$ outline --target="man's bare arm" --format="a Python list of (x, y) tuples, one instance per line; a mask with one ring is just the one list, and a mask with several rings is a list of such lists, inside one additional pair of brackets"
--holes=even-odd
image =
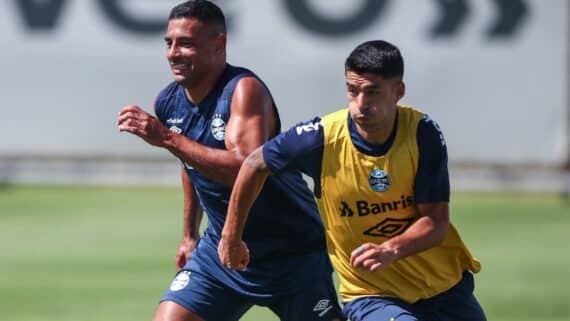
[(184, 196), (183, 225), (183, 236), (175, 257), (175, 264), (178, 270), (182, 269), (188, 260), (190, 252), (194, 249), (199, 239), (199, 229), (203, 213), (202, 209), (199, 204), (193, 185), (188, 176), (185, 169), (181, 168), (181, 177)]
[(218, 253), (223, 264), (232, 269), (244, 269), (247, 265), (249, 258), (247, 247), (242, 241), (243, 230), (247, 219), (248, 214), (255, 200), (258, 196), (264, 183), (269, 175), (269, 171), (263, 159), (262, 145), (249, 155), (240, 170), (233, 189), (229, 203), (226, 220), (222, 232), (222, 238), (219, 245)]
[(276, 117), (269, 94), (263, 85), (256, 78), (248, 77), (240, 80), (236, 88), (232, 99), (231, 114), (226, 129), (225, 143), (227, 150), (212, 148), (196, 142), (183, 135), (177, 134), (162, 125), (158, 119), (142, 110), (140, 107), (132, 105), (127, 106), (122, 109), (119, 118), (119, 129), (137, 135), (152, 145), (165, 148), (208, 178), (227, 186), (232, 186), (241, 165), (247, 155), (267, 140), (271, 134), (276, 131)]

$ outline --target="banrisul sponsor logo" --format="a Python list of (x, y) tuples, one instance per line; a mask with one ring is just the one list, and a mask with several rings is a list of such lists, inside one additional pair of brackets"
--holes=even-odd
[(343, 201), (341, 204), (340, 208), (341, 216), (353, 216), (354, 212), (347, 203)]
[(386, 171), (378, 169), (374, 169), (371, 173), (369, 177), (369, 183), (371, 187), (374, 191), (380, 192), (384, 192), (388, 190), (391, 184), (391, 180), (390, 177)]
[(213, 116), (211, 124), (211, 132), (214, 138), (219, 141), (224, 141), (225, 137), (226, 124), (223, 118), (222, 114), (217, 113)]
[(340, 216), (344, 217), (361, 216), (374, 215), (383, 213), (387, 213), (400, 210), (401, 209), (405, 209), (413, 205), (414, 201), (412, 196), (401, 195), (400, 200), (394, 200), (382, 202), (371, 202), (367, 200), (358, 200), (352, 203), (342, 201), (339, 207)]

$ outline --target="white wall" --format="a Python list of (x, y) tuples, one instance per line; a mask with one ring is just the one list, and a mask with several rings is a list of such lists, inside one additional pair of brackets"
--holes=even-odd
[[(429, 31), (439, 18), (440, 10), (435, 0), (387, 0), (380, 15), (365, 28), (354, 34), (323, 36), (310, 31), (294, 21), (284, 5), (285, 1), (241, 0), (218, 1), (231, 19), (229, 58), (230, 63), (251, 67), (270, 85), (286, 125), (334, 110), (345, 105), (343, 69), (344, 59), (357, 44), (370, 39), (386, 39), (399, 46), (405, 58), (407, 94), (403, 102), (427, 111), (440, 123), (446, 136), (452, 162), (507, 164), (532, 164), (555, 166), (562, 164), (568, 155), (568, 109), (566, 100), (568, 87), (568, 19), (567, 0), (523, 0), (529, 11), (515, 34), (504, 38), (489, 38), (486, 32), (496, 18), (498, 10), (495, 1), (467, 1), (470, 10), (457, 33), (448, 37), (432, 38)], [(118, 111), (123, 104), (136, 103), (150, 110), (154, 95), (171, 80), (164, 54), (162, 33), (141, 35), (120, 27), (104, 12), (98, 1), (79, 1), (67, 0), (54, 28), (37, 30), (26, 27), (26, 21), (15, 1), (0, 1), (0, 84), (3, 123), (0, 127), (0, 155), (133, 156), (166, 157), (166, 152), (148, 147), (136, 138), (117, 132), (115, 124)], [(166, 19), (169, 8), (178, 1), (130, 1), (122, 1), (121, 7), (128, 16), (140, 20)], [(365, 0), (310, 0), (311, 7), (329, 18), (340, 18), (354, 13)]]

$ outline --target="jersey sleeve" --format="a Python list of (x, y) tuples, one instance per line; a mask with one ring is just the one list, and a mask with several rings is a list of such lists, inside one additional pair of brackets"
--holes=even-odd
[(419, 162), (418, 169), (415, 180), (414, 191), (415, 199), (416, 203), (449, 202), (450, 190), (450, 186), (448, 168), (448, 159), (446, 143), (442, 132), (437, 123), (427, 116), (425, 116), (418, 125), (417, 134), (417, 141), (419, 152)]
[(263, 154), (265, 162), (272, 173), (277, 174), (286, 170), (297, 169), (317, 180), (320, 178), (322, 162), (324, 136), (320, 118), (316, 118), (311, 121), (300, 123), (275, 137), (266, 143), (263, 148)]

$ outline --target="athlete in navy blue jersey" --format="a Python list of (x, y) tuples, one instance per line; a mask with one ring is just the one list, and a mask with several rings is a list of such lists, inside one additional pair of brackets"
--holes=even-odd
[[(134, 105), (123, 107), (119, 117), (119, 129), (136, 135), (150, 144), (167, 149), (181, 160), (184, 197), (184, 219), (183, 238), (176, 257), (176, 265), (179, 270), (157, 309), (154, 320), (237, 320), (253, 305), (267, 306), (283, 320), (338, 320), (342, 317), (332, 280), (332, 268), (325, 250), (324, 232), (313, 197), (299, 171), (284, 171), (268, 180), (250, 213), (250, 219), (244, 230), (244, 239), (252, 248), (249, 267), (235, 265), (234, 270), (222, 265), (217, 254), (218, 246), (230, 250), (240, 245), (220, 241), (232, 186), (241, 163), (250, 152), (280, 132), (280, 121), (275, 104), (265, 84), (251, 70), (226, 64), (226, 38), (225, 19), (220, 9), (209, 1), (197, 0), (184, 2), (172, 9), (165, 38), (168, 58), (175, 81), (160, 91), (155, 102), (156, 118)], [(208, 215), (208, 226), (200, 239), (198, 231), (202, 210)]]

